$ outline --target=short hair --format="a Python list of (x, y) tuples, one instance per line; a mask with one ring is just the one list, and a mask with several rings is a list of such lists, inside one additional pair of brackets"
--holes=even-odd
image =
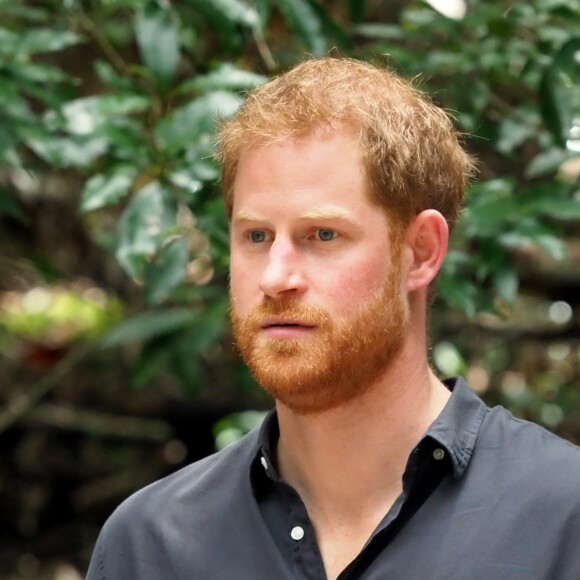
[(221, 162), (221, 178), (228, 218), (232, 213), (235, 177), (240, 156), (244, 150), (286, 139), (304, 137), (317, 130), (348, 125), (356, 132), (360, 141), (370, 198), (383, 208), (394, 224), (404, 227), (419, 213), (426, 209), (436, 209), (445, 217), (450, 229), (455, 225), (468, 181), (474, 169), (473, 161), (460, 145), (459, 136), (448, 115), (408, 82), (390, 70), (352, 59), (324, 57), (305, 61), (250, 93), (238, 112), (233, 118), (222, 123), (218, 136), (218, 156)]

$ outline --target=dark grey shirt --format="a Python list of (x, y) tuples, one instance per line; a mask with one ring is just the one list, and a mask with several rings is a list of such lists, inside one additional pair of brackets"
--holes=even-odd
[[(403, 491), (354, 561), (339, 575), (340, 580), (355, 579), (431, 580), (502, 579), (580, 579), (580, 449), (533, 424), (513, 418), (503, 407), (488, 408), (460, 378), (446, 383), (453, 392), (448, 404), (409, 456), (403, 479)], [(149, 486), (130, 497), (110, 517), (99, 536), (87, 580), (258, 580), (325, 579), (324, 569), (311, 522), (297, 493), (278, 478), (269, 451), (277, 436), (277, 416), (271, 413), (261, 428), (226, 449)]]

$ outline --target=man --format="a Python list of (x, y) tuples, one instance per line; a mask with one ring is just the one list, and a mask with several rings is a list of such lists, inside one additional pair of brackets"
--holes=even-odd
[(259, 384), (276, 398), (276, 412), (269, 415), (259, 432), (142, 490), (118, 507), (100, 535), (88, 578), (129, 580), (208, 579), (528, 579), (580, 578), (580, 450), (531, 424), (514, 419), (504, 409), (488, 409), (460, 379), (441, 382), (428, 366), (426, 333), (429, 290), (445, 256), (449, 231), (454, 225), (472, 165), (446, 115), (395, 74), (352, 60), (327, 58), (305, 62), (252, 93), (236, 117), (223, 126), (220, 138), (223, 189), (231, 225), (231, 318), (237, 345)]

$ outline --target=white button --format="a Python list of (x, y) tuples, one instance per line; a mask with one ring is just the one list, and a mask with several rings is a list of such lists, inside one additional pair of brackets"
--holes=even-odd
[(304, 531), (302, 527), (298, 526), (295, 526), (291, 531), (291, 538), (297, 541), (301, 540), (304, 536)]
[(260, 460), (262, 465), (265, 470), (268, 470), (268, 464), (265, 458), (262, 455)]
[(435, 460), (440, 460), (444, 458), (445, 454), (444, 450), (440, 448), (438, 448), (433, 451), (433, 456)]

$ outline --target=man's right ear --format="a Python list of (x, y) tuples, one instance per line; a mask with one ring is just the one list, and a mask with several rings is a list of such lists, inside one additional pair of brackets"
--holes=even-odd
[(408, 227), (405, 243), (406, 247), (410, 254), (410, 263), (406, 272), (407, 282), (407, 290), (411, 292), (428, 286), (436, 278), (447, 252), (449, 236), (449, 231), (447, 223), (441, 213), (435, 210), (425, 210), (417, 215)]

